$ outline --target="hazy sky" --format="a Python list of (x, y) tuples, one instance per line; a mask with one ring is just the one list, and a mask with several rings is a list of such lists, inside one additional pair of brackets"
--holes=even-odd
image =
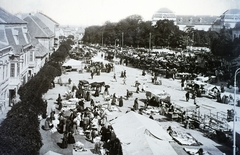
[(236, 8), (240, 9), (240, 0), (0, 0), (0, 6), (4, 9), (13, 14), (19, 13), (42, 12), (56, 21), (61, 25), (101, 25), (108, 21), (113, 22), (117, 22), (122, 19), (126, 18), (127, 16), (136, 14), (142, 16), (144, 21), (151, 20), (153, 14), (159, 9), (163, 7), (166, 7), (174, 12), (179, 15), (220, 15), (224, 12), (229, 9)]

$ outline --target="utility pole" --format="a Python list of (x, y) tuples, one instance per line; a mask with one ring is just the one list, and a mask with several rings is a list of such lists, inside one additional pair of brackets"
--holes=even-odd
[(122, 48), (123, 50), (124, 38), (124, 32), (122, 32)]
[(149, 52), (150, 54), (151, 46), (151, 31), (149, 34)]
[(102, 33), (102, 48), (103, 46), (103, 31)]

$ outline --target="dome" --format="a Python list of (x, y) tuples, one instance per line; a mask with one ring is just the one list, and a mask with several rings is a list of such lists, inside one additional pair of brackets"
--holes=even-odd
[(174, 12), (173, 12), (167, 8), (160, 8), (153, 16), (153, 18), (157, 18), (157, 19), (161, 18), (168, 19), (170, 18), (174, 18), (175, 21), (176, 16)]
[(234, 28), (236, 29), (240, 29), (240, 22), (238, 22), (236, 23)]
[(228, 10), (223, 13), (224, 15), (233, 14), (240, 14), (240, 9), (230, 9)]
[(161, 8), (155, 13), (175, 13), (167, 8)]

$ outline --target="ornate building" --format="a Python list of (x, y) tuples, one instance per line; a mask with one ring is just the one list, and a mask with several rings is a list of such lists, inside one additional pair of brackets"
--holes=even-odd
[(5, 9), (0, 8), (0, 66), (0, 105), (6, 107), (7, 103), (10, 103), (11, 99), (16, 95), (17, 91), (21, 85), (26, 83), (30, 77), (29, 71), (29, 67), (28, 69), (30, 63), (34, 63), (35, 59), (34, 58), (34, 54), (32, 50), (31, 40), (28, 31), (27, 26), (27, 22), (22, 20), (19, 18), (11, 14), (4, 10)]
[(153, 15), (152, 20), (152, 25), (154, 26), (158, 20), (163, 20), (165, 19), (174, 21), (175, 25), (176, 23), (176, 17), (175, 13), (170, 10), (167, 8), (161, 8)]
[(212, 26), (212, 30), (219, 32), (223, 27), (228, 29), (231, 28), (235, 28), (236, 23), (240, 22), (240, 9), (230, 9), (226, 11), (216, 19)]
[(188, 27), (192, 27), (193, 29), (200, 30), (208, 31), (215, 20), (216, 20), (217, 16), (199, 15), (194, 16), (192, 15), (177, 15), (172, 11), (166, 8), (161, 8), (153, 15), (152, 20), (152, 25), (155, 25), (158, 20), (165, 20), (163, 19), (173, 20), (175, 25), (177, 25), (178, 26), (180, 30), (185, 31)]
[(237, 39), (235, 38), (240, 38), (240, 22), (238, 22), (238, 24), (237, 22), (235, 26), (232, 30), (232, 40)]

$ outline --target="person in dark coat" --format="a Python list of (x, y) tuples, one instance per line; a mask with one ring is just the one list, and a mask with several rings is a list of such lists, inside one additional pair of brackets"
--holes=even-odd
[(49, 130), (53, 128), (53, 126), (52, 121), (50, 117), (47, 117), (45, 121), (45, 123), (46, 124), (42, 125), (42, 129), (45, 130)]
[(119, 139), (117, 138), (114, 139), (109, 142), (109, 155), (123, 155), (121, 143)]
[[(89, 91), (87, 91), (86, 96), (86, 101), (90, 101), (91, 100), (91, 96)], [(99, 97), (99, 92), (95, 92), (96, 95), (97, 93)], [(97, 89), (96, 88), (96, 90), (97, 90)]]
[(93, 99), (91, 99), (90, 103), (92, 110), (94, 108), (95, 104)]
[(138, 98), (135, 98), (133, 108), (134, 110), (138, 110), (138, 105), (139, 107), (138, 102)]
[(105, 142), (108, 142), (106, 141), (111, 140), (112, 133), (111, 130), (111, 126), (108, 126), (108, 127), (105, 132)]
[(115, 94), (114, 92), (113, 97), (111, 103), (111, 105), (116, 105), (116, 101), (117, 99)]
[(106, 143), (106, 136), (107, 128), (104, 126), (103, 125), (100, 131), (101, 137), (101, 141), (105, 141)]
[(123, 105), (123, 100), (122, 96), (120, 96), (119, 101), (119, 107), (122, 107)]
[(189, 100), (189, 91), (187, 91), (185, 95), (187, 103)]
[(66, 131), (63, 136), (62, 141), (61, 143), (57, 143), (58, 146), (63, 149), (68, 147), (68, 135)]
[(68, 135), (68, 144), (75, 144), (75, 139), (72, 132), (69, 132)]

